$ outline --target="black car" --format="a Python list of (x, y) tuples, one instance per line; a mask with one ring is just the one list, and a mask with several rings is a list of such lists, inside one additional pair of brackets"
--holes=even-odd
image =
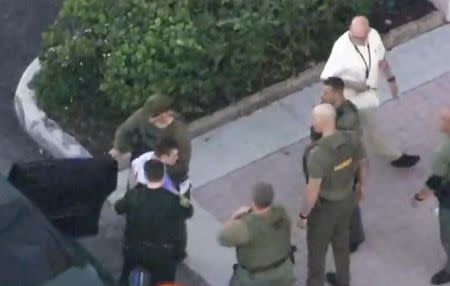
[[(0, 286), (51, 286), (55, 285), (68, 286), (72, 285), (81, 286), (111, 286), (115, 284), (111, 274), (104, 270), (98, 262), (77, 242), (76, 238), (86, 235), (94, 235), (97, 231), (98, 215), (104, 200), (113, 189), (111, 184), (106, 188), (112, 188), (112, 190), (104, 192), (99, 196), (93, 196), (97, 199), (92, 204), (92, 196), (83, 196), (82, 192), (86, 192), (85, 186), (81, 187), (81, 181), (75, 188), (80, 195), (78, 200), (73, 200), (74, 207), (62, 201), (59, 208), (49, 208), (49, 205), (42, 205), (35, 193), (30, 193), (30, 189), (18, 189), (17, 185), (27, 186), (27, 179), (33, 183), (28, 185), (36, 188), (43, 182), (36, 173), (31, 172), (28, 164), (28, 174), (34, 174), (24, 179), (20, 174), (19, 166), (13, 167), (8, 179), (0, 175)], [(44, 173), (48, 174), (55, 162), (41, 162), (47, 169)], [(46, 203), (62, 199), (54, 196), (47, 195)], [(70, 191), (58, 190), (70, 198)], [(117, 166), (112, 164), (111, 174), (117, 171)], [(58, 161), (56, 165), (63, 163), (67, 165), (71, 161)], [(83, 176), (82, 172), (75, 172), (75, 176)], [(97, 221), (87, 220), (96, 216)], [(53, 168), (54, 171), (61, 171), (61, 168)], [(82, 214), (86, 215), (84, 224)], [(51, 183), (46, 185), (54, 187)], [(49, 182), (47, 177), (44, 182)], [(73, 213), (74, 209), (79, 210)]]

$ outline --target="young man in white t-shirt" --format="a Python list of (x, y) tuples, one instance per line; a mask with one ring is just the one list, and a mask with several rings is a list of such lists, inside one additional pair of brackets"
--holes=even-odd
[(398, 98), (398, 88), (395, 77), (392, 73), (389, 65), (385, 57), (385, 48), (379, 33), (374, 29), (370, 27), (368, 19), (362, 16), (357, 16), (352, 21), (349, 31), (346, 32), (335, 42), (328, 60), (321, 75), (321, 79), (324, 80), (330, 77), (339, 77), (343, 79), (345, 84), (344, 96), (348, 99), (353, 102), (358, 109), (363, 130), (367, 137), (367, 143), (371, 145), (376, 152), (391, 161), (391, 165), (395, 167), (412, 167), (420, 160), (420, 156), (405, 154), (385, 142), (385, 139), (378, 129), (374, 114), (375, 109), (380, 103), (377, 92), (379, 74), (383, 73), (387, 80), (391, 93), (394, 98)]
[(176, 164), (178, 159), (178, 146), (176, 141), (169, 138), (164, 138), (158, 142), (156, 146), (155, 151), (147, 152), (134, 159), (131, 163), (130, 177), (131, 185), (132, 186), (138, 183), (146, 185), (148, 182), (147, 178), (145, 174), (145, 163), (151, 159), (155, 159), (160, 161), (164, 164), (165, 168), (163, 183), (163, 187), (174, 194), (179, 195), (183, 195), (189, 190), (190, 184), (189, 180), (184, 181), (178, 186), (167, 173), (166, 166), (172, 166)]

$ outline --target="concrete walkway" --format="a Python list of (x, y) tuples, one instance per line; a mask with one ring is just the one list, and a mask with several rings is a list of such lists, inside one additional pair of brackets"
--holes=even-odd
[[(296, 216), (300, 191), (304, 185), (300, 174), (299, 159), (303, 142), (298, 142), (307, 135), (311, 108), (317, 103), (321, 85), (315, 84), (244, 118), (234, 121), (193, 140), (193, 155), (191, 177), (195, 187), (194, 194), (196, 214), (189, 224), (189, 243), (187, 264), (213, 286), (227, 285), (234, 257), (234, 251), (219, 247), (216, 242), (216, 236), (222, 220), (235, 208), (245, 203), (250, 185), (258, 179), (264, 179), (274, 183), (280, 193), (280, 200), (287, 205), (292, 216)], [(368, 240), (366, 244), (367, 251), (355, 256), (355, 285), (425, 285), (429, 277), (439, 266), (439, 248), (435, 222), (430, 209), (414, 212), (409, 209), (407, 198), (420, 186), (420, 181), (426, 173), (426, 168), (423, 164), (411, 171), (405, 172), (391, 169), (374, 157), (371, 190), (372, 194), (364, 204)], [(379, 114), (387, 133), (400, 141), (402, 148), (427, 154), (434, 142), (435, 132), (431, 132), (434, 112), (439, 105), (450, 104), (449, 87), (450, 57), (450, 26), (446, 25), (397, 47), (387, 54), (399, 82), (401, 94), (400, 101), (389, 101), (380, 108)], [(305, 269), (305, 253), (303, 233), (296, 233), (294, 237), (301, 248), (299, 264), (296, 268), (302, 283)], [(123, 186), (109, 198), (112, 203), (123, 194)], [(385, 85), (382, 90), (383, 100), (389, 99)], [(372, 274), (380, 275), (379, 279), (367, 280)], [(124, 185), (126, 172), (122, 172), (120, 181)], [(404, 186), (404, 182), (408, 183), (409, 190)], [(423, 257), (424, 261), (414, 260)]]
[[(420, 154), (423, 158), (422, 162), (416, 167), (410, 170), (400, 170), (392, 168), (385, 162), (369, 153), (371, 168), (367, 197), (362, 204), (364, 226), (366, 230), (366, 241), (352, 258), (352, 286), (402, 285), (415, 286), (427, 285), (432, 274), (440, 269), (445, 260), (444, 254), (440, 245), (437, 220), (433, 213), (437, 202), (433, 200), (424, 203), (417, 209), (413, 209), (410, 204), (411, 196), (421, 188), (428, 173), (431, 151), (439, 141), (436, 112), (441, 105), (450, 106), (450, 72), (446, 74), (413, 90), (406, 92), (401, 100), (387, 102), (377, 113), (378, 119), (382, 124), (382, 129), (391, 141), (400, 143), (404, 149)], [(300, 156), (308, 140), (304, 139), (253, 162), (197, 189), (195, 195), (200, 204), (221, 221), (225, 220), (232, 211), (249, 201), (249, 191), (253, 183), (258, 180), (264, 180), (272, 183), (276, 190), (276, 201), (286, 207), (291, 217), (296, 219), (300, 205), (300, 195), (304, 190), (305, 183), (300, 168)], [(306, 273), (306, 248), (305, 231), (295, 227), (292, 239), (299, 249), (295, 270), (299, 286), (304, 285)], [(333, 261), (330, 250), (327, 265), (328, 270), (334, 269)], [(212, 250), (207, 251), (212, 256)]]

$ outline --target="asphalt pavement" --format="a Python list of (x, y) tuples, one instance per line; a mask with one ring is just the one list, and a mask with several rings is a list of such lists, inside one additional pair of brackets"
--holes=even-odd
[(0, 172), (6, 174), (13, 162), (22, 161), (31, 161), (43, 158), (43, 154), (35, 143), (23, 130), (19, 124), (14, 109), (14, 97), (17, 84), (24, 70), (39, 52), (41, 45), (41, 34), (53, 21), (57, 14), (61, 1), (53, 0), (0, 0), (0, 54), (1, 58), (0, 63)]

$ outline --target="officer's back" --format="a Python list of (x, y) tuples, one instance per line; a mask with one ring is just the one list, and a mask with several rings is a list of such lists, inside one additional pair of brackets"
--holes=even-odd
[(181, 204), (180, 197), (173, 194), (163, 188), (164, 167), (162, 162), (155, 160), (149, 160), (144, 167), (149, 183), (145, 185), (139, 184), (133, 190), (126, 193), (125, 197), (116, 203), (115, 207), (117, 214), (126, 214), (126, 226), (124, 244), (124, 264), (120, 284), (125, 285), (131, 271), (137, 267), (142, 267), (152, 272), (152, 280), (169, 282), (174, 280), (179, 253), (177, 253), (178, 246), (182, 242), (184, 221), (193, 215), (192, 205), (185, 206)]
[(354, 177), (359, 163), (359, 159), (365, 155), (361, 146), (358, 133), (350, 131), (336, 131), (333, 135), (326, 137), (320, 139), (312, 150), (309, 158), (314, 162), (318, 162), (318, 164), (311, 164), (309, 168), (311, 173), (318, 173), (323, 175), (322, 179), (320, 197), (331, 200), (339, 200), (349, 196), (353, 189)]
[(284, 208), (279, 206), (272, 206), (273, 194), (273, 190), (271, 184), (260, 183), (254, 186), (252, 207), (240, 209), (234, 214), (229, 222), (225, 224), (219, 235), (219, 241), (223, 246), (232, 247), (236, 247), (238, 264), (231, 280), (230, 285), (240, 285), (244, 286), (256, 285), (260, 286), (269, 285), (292, 285), (294, 281), (292, 260), (290, 260), (291, 250), (291, 222)]

